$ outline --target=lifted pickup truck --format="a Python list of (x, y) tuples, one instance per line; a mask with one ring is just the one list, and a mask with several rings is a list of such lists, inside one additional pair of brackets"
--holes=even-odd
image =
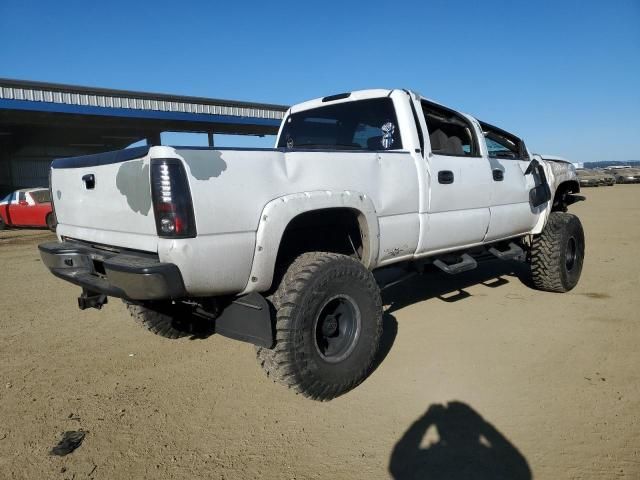
[(58, 221), (58, 242), (39, 245), (44, 263), (54, 275), (82, 287), (79, 308), (102, 307), (110, 296), (122, 298), (134, 318), (155, 333), (173, 338), (189, 334), (204, 324), (227, 336), (256, 344), (258, 361), (271, 378), (310, 398), (327, 401), (355, 387), (369, 375), (379, 347), (382, 330), (382, 301), (373, 270), (396, 264), (418, 272), (430, 264), (452, 275), (476, 267), (479, 255), (530, 262), (534, 287), (560, 293), (574, 288), (581, 274), (585, 240), (579, 218), (567, 212), (567, 206), (581, 198), (575, 171), (569, 163), (549, 161), (531, 155), (520, 137), (402, 89), (358, 91), (321, 98), (294, 106), (286, 113), (274, 149), (191, 148), (152, 146), (53, 161), (50, 186)]

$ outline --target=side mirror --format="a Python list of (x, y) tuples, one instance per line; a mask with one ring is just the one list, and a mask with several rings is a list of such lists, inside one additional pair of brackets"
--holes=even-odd
[(529, 175), (533, 173), (536, 168), (537, 170), (539, 166), (540, 168), (540, 164), (537, 159), (532, 159), (525, 172), (524, 171), (524, 175)]
[(28, 202), (25, 200), (20, 200), (19, 203), (20, 206), (28, 206)]

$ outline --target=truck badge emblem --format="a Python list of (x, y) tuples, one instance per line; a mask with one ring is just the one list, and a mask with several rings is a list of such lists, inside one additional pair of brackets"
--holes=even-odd
[(381, 128), (383, 134), (381, 140), (382, 147), (385, 149), (390, 149), (394, 141), (393, 136), (395, 129), (394, 124), (390, 122), (386, 122)]

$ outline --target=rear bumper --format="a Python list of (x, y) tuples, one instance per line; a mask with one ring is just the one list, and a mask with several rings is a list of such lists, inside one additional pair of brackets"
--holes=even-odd
[(153, 300), (181, 298), (185, 296), (185, 287), (178, 267), (170, 263), (161, 263), (155, 255), (128, 251), (118, 253), (96, 248), (75, 242), (67, 241), (61, 243), (52, 242), (39, 245), (42, 260), (54, 275), (90, 291), (116, 297), (134, 300)]

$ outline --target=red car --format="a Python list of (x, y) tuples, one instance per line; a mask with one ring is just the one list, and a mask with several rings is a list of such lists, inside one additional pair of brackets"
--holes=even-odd
[(30, 188), (16, 191), (8, 195), (0, 201), (0, 231), (8, 226), (33, 227), (46, 227), (55, 232), (56, 223), (55, 214), (52, 210), (52, 206), (49, 189), (45, 188)]

